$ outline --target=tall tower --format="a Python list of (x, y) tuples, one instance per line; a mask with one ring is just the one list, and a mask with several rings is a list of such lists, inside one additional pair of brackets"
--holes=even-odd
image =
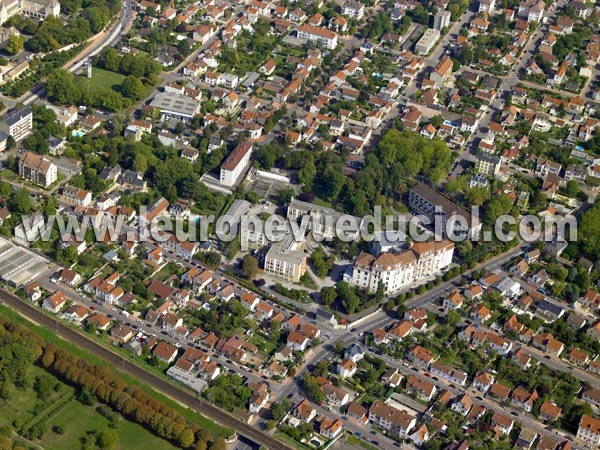
[(91, 58), (89, 58), (86, 63), (87, 67), (87, 77), (91, 79), (92, 77), (92, 63)]

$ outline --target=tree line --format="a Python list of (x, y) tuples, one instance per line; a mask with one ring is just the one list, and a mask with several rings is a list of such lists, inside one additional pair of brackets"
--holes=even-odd
[[(88, 393), (100, 402), (106, 404), (126, 418), (142, 426), (157, 436), (170, 441), (177, 446), (183, 448), (206, 449), (210, 438), (210, 432), (195, 425), (190, 425), (183, 416), (167, 405), (146, 394), (139, 387), (130, 385), (124, 379), (117, 377), (107, 366), (93, 365), (83, 359), (44, 340), (22, 325), (14, 323), (6, 316), (0, 314), (0, 393), (5, 391), (6, 382), (24, 387), (32, 384), (28, 369), (35, 362), (64, 382), (71, 385), (80, 391)], [(223, 448), (224, 443), (222, 439), (216, 439), (210, 444), (210, 448)]]

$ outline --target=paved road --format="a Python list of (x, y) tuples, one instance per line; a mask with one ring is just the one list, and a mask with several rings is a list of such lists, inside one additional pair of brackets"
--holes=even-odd
[(231, 415), (200, 399), (174, 386), (162, 378), (147, 371), (123, 358), (80, 333), (64, 325), (60, 322), (46, 315), (31, 305), (0, 288), (0, 298), (7, 305), (23, 316), (34, 322), (51, 330), (55, 330), (61, 338), (101, 358), (120, 370), (134, 377), (183, 405), (199, 412), (222, 426), (235, 429), (238, 433), (258, 443), (272, 449), (293, 450), (293, 449), (270, 436), (264, 434), (255, 428), (239, 420)]
[[(63, 66), (67, 70), (72, 73), (78, 71), (86, 61), (88, 57), (96, 55), (105, 47), (113, 43), (130, 29), (135, 13), (131, 6), (134, 4), (131, 0), (124, 0), (121, 5), (121, 9), (118, 17), (110, 28), (100, 33), (90, 41), (84, 50)], [(37, 83), (32, 89), (16, 99), (10, 97), (2, 96), (0, 98), (7, 108), (7, 111), (15, 107), (18, 103), (29, 104), (45, 95), (45, 91), (43, 83)]]

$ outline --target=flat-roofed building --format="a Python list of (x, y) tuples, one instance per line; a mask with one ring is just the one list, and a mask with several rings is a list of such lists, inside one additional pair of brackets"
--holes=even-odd
[(31, 109), (27, 107), (10, 110), (6, 115), (5, 115), (0, 123), (0, 129), (12, 137), (15, 141), (19, 141), (27, 136), (32, 131), (33, 125), (33, 118)]
[(264, 272), (276, 278), (291, 282), (299, 282), (306, 271), (306, 255), (303, 250), (303, 246), (301, 242), (296, 242), (292, 235), (286, 238), (273, 244), (267, 253), (265, 259)]
[(1, 2), (0, 11), (0, 22), (4, 23), (11, 17), (18, 14), (34, 18), (34, 19), (43, 20), (51, 15), (57, 17), (60, 15), (60, 2), (56, 0), (5, 0)]
[(415, 52), (423, 55), (428, 54), (434, 47), (440, 37), (440, 31), (436, 29), (427, 29), (419, 40), (415, 45)]
[(179, 94), (160, 92), (154, 98), (151, 102), (150, 106), (159, 110), (161, 114), (161, 118), (164, 119), (172, 118), (186, 122), (190, 121), (193, 117), (199, 113), (201, 102), (198, 100)]

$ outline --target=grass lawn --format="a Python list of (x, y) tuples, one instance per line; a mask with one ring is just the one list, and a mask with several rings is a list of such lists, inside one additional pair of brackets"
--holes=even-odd
[[(90, 431), (100, 431), (108, 429), (109, 423), (108, 419), (99, 414), (93, 406), (85, 406), (76, 400), (72, 400), (62, 408), (60, 412), (48, 420), (49, 429), (56, 425), (62, 425), (65, 431), (63, 435), (50, 432), (45, 435), (43, 439), (44, 448), (48, 450), (59, 450), (76, 447), (80, 438)], [(154, 450), (172, 450), (176, 448), (168, 442), (155, 436), (140, 426), (122, 418), (118, 423), (116, 431), (119, 436), (119, 440), (113, 448), (115, 450), (141, 450), (150, 448)]]
[(47, 342), (55, 344), (58, 347), (70, 352), (79, 357), (84, 359), (90, 363), (110, 367), (120, 378), (124, 379), (127, 383), (138, 387), (150, 396), (172, 408), (183, 416), (188, 422), (193, 423), (208, 430), (215, 436), (226, 438), (232, 434), (232, 430), (227, 428), (222, 427), (211, 420), (199, 414), (193, 410), (183, 406), (153, 389), (135, 378), (119, 371), (102, 359), (81, 349), (70, 343), (63, 340), (56, 336), (54, 332), (43, 327), (37, 326), (26, 320), (9, 308), (5, 306), (0, 306), (0, 313), (9, 317), (15, 322), (26, 326), (32, 330)]
[[(46, 450), (60, 450), (79, 447), (81, 438), (89, 431), (108, 429), (109, 421), (97, 412), (94, 406), (85, 406), (73, 397), (74, 389), (67, 385), (59, 382), (59, 389), (46, 400), (39, 399), (33, 388), (18, 389), (13, 385), (9, 386), (10, 400), (6, 403), (0, 406), (0, 425), (12, 427), (15, 421), (21, 424), (34, 423), (44, 421), (49, 429), (40, 442)], [(155, 436), (140, 426), (134, 423), (121, 418), (116, 429), (120, 439), (113, 449), (118, 450), (143, 450), (149, 448), (160, 450), (172, 450), (176, 448), (166, 441)], [(32, 378), (39, 375), (52, 376), (42, 368), (35, 366), (31, 366), (30, 371)], [(50, 430), (57, 425), (63, 425), (65, 434), (60, 435)]]
[[(87, 80), (87, 77), (81, 76), (81, 77), (86, 79), (91, 88), (97, 88), (95, 87), (111, 89), (117, 92), (121, 93), (120, 87), (125, 76), (114, 72), (105, 70), (97, 67), (92, 67), (92, 78)], [(144, 93), (143, 98), (149, 96), (155, 88), (155, 86), (144, 84)]]
[(14, 181), (18, 179), (19, 178), (17, 174), (11, 170), (7, 169), (4, 169), (0, 171), (0, 178), (2, 179)]
[(91, 87), (99, 87), (111, 89), (118, 91), (123, 79), (125, 78), (123, 75), (96, 67), (93, 67), (92, 72), (92, 78), (87, 80)]
[(368, 450), (376, 450), (376, 447), (352, 435), (347, 435), (346, 439), (348, 443), (355, 446), (359, 446)]
[(255, 333), (248, 342), (258, 347), (260, 351), (270, 356), (272, 354), (277, 350), (277, 344), (274, 343)]
[(330, 208), (332, 208), (332, 204), (331, 203), (324, 200), (319, 197), (315, 197), (312, 202), (316, 205), (325, 207)]
[[(37, 398), (35, 392), (31, 389), (18, 389), (13, 385), (9, 384), (10, 402), (4, 404), (0, 404), (0, 426), (11, 426), (14, 421), (25, 423), (32, 420), (36, 415), (32, 412), (38, 408), (41, 412), (45, 407), (44, 403)], [(66, 392), (63, 388), (59, 392), (53, 393), (45, 403), (49, 404), (57, 400)], [(46, 373), (43, 369), (33, 366), (30, 372), (32, 379), (37, 375), (45, 374)], [(65, 385), (62, 386), (66, 389)]]

